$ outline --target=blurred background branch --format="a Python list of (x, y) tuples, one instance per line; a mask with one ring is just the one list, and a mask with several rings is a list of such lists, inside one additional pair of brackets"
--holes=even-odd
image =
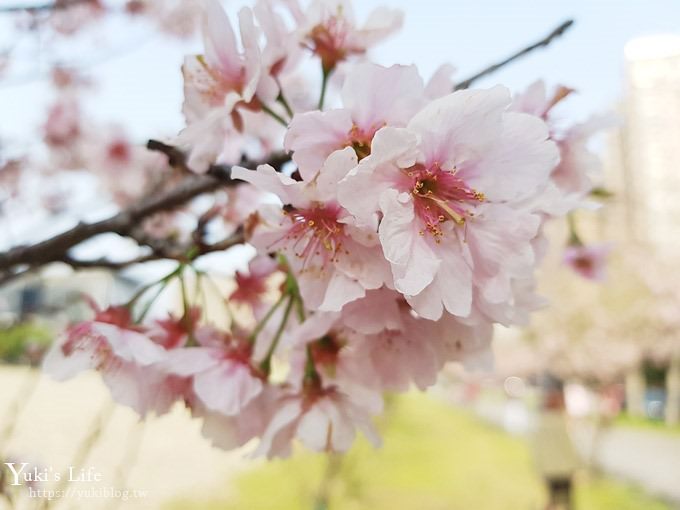
[(0, 6), (0, 13), (7, 12), (31, 12), (48, 11), (68, 8), (78, 4), (89, 3), (98, 3), (98, 0), (56, 0), (58, 1), (34, 4), (20, 5), (14, 5)]
[[(75, 227), (43, 241), (34, 244), (17, 246), (0, 254), (0, 285), (12, 280), (17, 276), (53, 262), (63, 262), (75, 268), (106, 268), (115, 270), (150, 260), (167, 259), (182, 260), (195, 245), (171, 245), (166, 241), (150, 241), (148, 236), (144, 236), (139, 226), (143, 220), (157, 213), (176, 209), (198, 196), (221, 188), (236, 185), (239, 181), (231, 180), (231, 166), (212, 165), (205, 175), (189, 175), (172, 189), (151, 195), (141, 200), (136, 204), (104, 220), (92, 223), (78, 223)], [(77, 245), (94, 237), (106, 233), (113, 233), (134, 239), (139, 245), (150, 247), (153, 253), (122, 262), (115, 262), (107, 259), (87, 260), (78, 260), (69, 255), (69, 250)], [(189, 172), (183, 153), (177, 148), (151, 139), (148, 145), (149, 149), (159, 151), (166, 154), (170, 165)], [(214, 251), (223, 250), (243, 242), (243, 233), (239, 230), (236, 234), (216, 244), (195, 246), (195, 256)], [(288, 157), (282, 154), (276, 154), (266, 162), (254, 162), (243, 159), (242, 164), (247, 167), (254, 168), (263, 163), (268, 163), (279, 170)]]
[(503, 67), (527, 55), (535, 50), (546, 47), (551, 44), (552, 41), (561, 36), (574, 24), (574, 20), (570, 19), (565, 21), (553, 30), (544, 38), (528, 46), (499, 62), (491, 65), (470, 77), (462, 81), (455, 86), (455, 90), (460, 90), (468, 88), (476, 81), (484, 77), (497, 71)]

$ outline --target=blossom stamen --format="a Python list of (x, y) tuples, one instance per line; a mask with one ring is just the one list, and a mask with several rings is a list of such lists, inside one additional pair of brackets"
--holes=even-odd
[(294, 240), (292, 247), (297, 257), (303, 259), (303, 269), (314, 257), (320, 257), (322, 267), (328, 263), (337, 261), (341, 252), (348, 253), (345, 247), (345, 238), (344, 225), (337, 221), (340, 208), (331, 204), (316, 204), (309, 208), (303, 209), (293, 209), (287, 212), (292, 225), (282, 239), (273, 244), (277, 244), (285, 239)]
[(424, 236), (426, 231), (432, 235), (436, 243), (440, 243), (443, 236), (442, 223), (451, 220), (457, 225), (463, 226), (468, 218), (473, 216), (473, 209), (477, 203), (485, 201), (485, 194), (471, 188), (461, 179), (457, 175), (457, 167), (450, 170), (442, 169), (437, 161), (427, 167), (419, 165), (403, 170), (410, 183), (410, 191), (415, 199), (416, 212), (423, 221), (425, 228), (419, 231), (419, 235)]

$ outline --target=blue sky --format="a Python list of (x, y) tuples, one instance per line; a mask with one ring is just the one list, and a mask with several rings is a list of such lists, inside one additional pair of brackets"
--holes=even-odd
[[(478, 84), (489, 85), (500, 82), (514, 89), (524, 87), (538, 77), (552, 83), (560, 82), (577, 89), (581, 96), (571, 101), (574, 115), (583, 116), (592, 111), (606, 108), (621, 95), (623, 78), (623, 47), (628, 40), (639, 36), (663, 32), (677, 33), (680, 29), (680, 2), (669, 0), (505, 0), (446, 1), (428, 0), (416, 3), (408, 0), (391, 0), (391, 4), (402, 8), (408, 13), (402, 35), (377, 50), (376, 55), (383, 59), (417, 63), (426, 75), (443, 60), (450, 59), (460, 70), (461, 76), (466, 77), (481, 67), (538, 38), (567, 18), (575, 19), (576, 23), (564, 38), (558, 40), (547, 49), (541, 50)], [(378, 2), (371, 0), (361, 3), (361, 10), (366, 10)]]
[[(566, 18), (575, 18), (576, 24), (569, 33), (547, 49), (541, 50), (480, 82), (479, 87), (502, 83), (514, 90), (520, 90), (536, 79), (543, 78), (550, 84), (562, 83), (578, 90), (580, 95), (571, 98), (562, 111), (563, 115), (577, 120), (614, 107), (623, 92), (623, 49), (627, 41), (639, 36), (661, 33), (680, 33), (680, 0), (482, 0), (468, 1), (420, 0), (355, 0), (358, 18), (363, 20), (372, 9), (382, 4), (405, 10), (405, 26), (401, 32), (377, 48), (373, 54), (375, 61), (387, 65), (416, 63), (427, 78), (441, 63), (450, 62), (457, 66), (461, 79), (543, 36)], [(74, 47), (80, 61), (95, 63), (85, 67), (99, 85), (97, 91), (87, 95), (88, 110), (101, 120), (113, 120), (123, 125), (141, 142), (148, 138), (175, 134), (182, 126), (181, 106), (182, 88), (179, 66), (183, 55), (200, 50), (199, 41), (182, 42), (149, 34), (143, 25), (131, 26), (114, 24), (92, 38), (93, 43)], [(50, 89), (42, 79), (22, 83), (0, 82), (0, 138), (14, 142), (31, 139), (43, 121), (46, 106), (51, 99)], [(235, 12), (244, 2), (228, 0), (229, 12)], [(0, 48), (4, 44), (0, 19)]]
[[(575, 18), (576, 24), (564, 38), (479, 83), (483, 87), (501, 83), (518, 90), (540, 77), (551, 84), (563, 83), (577, 89), (580, 96), (571, 99), (568, 115), (581, 119), (592, 112), (609, 109), (621, 95), (623, 86), (623, 47), (628, 40), (638, 36), (659, 33), (680, 33), (680, 3), (676, 0), (482, 0), (468, 1), (420, 0), (363, 0), (354, 2), (357, 15), (361, 20), (375, 7), (386, 4), (406, 12), (404, 30), (374, 50), (373, 56), (380, 64), (415, 63), (427, 77), (443, 62), (451, 62), (458, 68), (460, 77), (466, 77), (484, 66), (542, 36), (564, 19)], [(198, 49), (196, 41), (184, 43), (147, 35), (141, 26), (129, 28), (117, 27), (104, 37), (113, 42), (113, 55), (107, 49), (105, 61), (87, 68), (101, 84), (97, 93), (88, 98), (93, 112), (98, 117), (115, 119), (129, 127), (139, 139), (173, 132), (181, 127), (181, 80), (179, 69), (182, 54), (192, 48)], [(0, 135), (16, 138), (29, 134), (41, 121), (45, 104), (49, 99), (49, 89), (39, 80), (19, 85), (0, 85)], [(86, 61), (98, 62), (96, 46), (85, 57)], [(245, 3), (232, 0), (226, 3), (232, 12)]]

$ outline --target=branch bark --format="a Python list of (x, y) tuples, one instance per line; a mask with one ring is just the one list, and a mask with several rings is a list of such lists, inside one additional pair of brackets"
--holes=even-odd
[[(71, 258), (67, 253), (71, 248), (100, 234), (109, 233), (135, 237), (133, 233), (142, 220), (158, 212), (173, 210), (199, 195), (213, 191), (223, 186), (231, 186), (237, 183), (231, 179), (231, 166), (213, 164), (205, 175), (189, 175), (176, 187), (168, 191), (142, 199), (139, 203), (105, 220), (93, 223), (81, 223), (58, 235), (35, 244), (18, 246), (0, 254), (0, 284), (48, 263), (61, 261), (76, 267), (103, 267), (117, 269), (156, 258), (177, 258), (176, 254), (169, 257), (156, 247), (151, 245), (152, 255), (122, 263), (111, 262), (107, 260), (79, 261)], [(573, 24), (573, 20), (567, 20), (550, 32), (547, 36), (504, 59), (484, 69), (456, 85), (455, 90), (468, 88), (475, 82), (539, 48), (546, 47), (555, 39), (564, 34)], [(146, 148), (166, 154), (170, 165), (188, 174), (192, 171), (187, 165), (184, 153), (175, 147), (156, 140), (149, 140)], [(24, 7), (0, 7), (0, 12), (19, 10), (40, 10), (65, 7), (85, 0), (58, 0), (54, 2)], [(284, 154), (275, 154), (268, 162), (241, 161), (242, 166), (254, 167), (265, 162), (278, 169), (291, 158)]]
[[(245, 238), (244, 234), (240, 228), (236, 233), (214, 244), (203, 244), (198, 247), (194, 245), (168, 245), (161, 248), (158, 244), (150, 253), (143, 255), (124, 261), (112, 261), (106, 258), (90, 260), (79, 260), (67, 254), (60, 261), (70, 266), (74, 269), (89, 269), (87, 268), (118, 270), (126, 268), (133, 265), (156, 260), (175, 260), (185, 262), (190, 259), (195, 259), (206, 254), (226, 250), (234, 246), (245, 243)], [(190, 253), (193, 248), (197, 249), (194, 253)]]
[(476, 81), (484, 77), (497, 71), (503, 67), (528, 54), (539, 48), (547, 47), (552, 41), (565, 33), (573, 24), (575, 20), (569, 19), (562, 23), (542, 39), (528, 46), (497, 63), (491, 65), (457, 84), (454, 89), (459, 90), (468, 88)]
[(56, 0), (52, 2), (47, 2), (29, 5), (9, 5), (0, 7), (0, 13), (23, 12), (34, 12), (58, 10), (65, 9), (78, 4), (87, 3), (93, 3), (95, 0)]
[[(52, 262), (64, 262), (81, 267), (103, 267), (118, 268), (117, 264), (104, 261), (77, 261), (68, 255), (69, 250), (79, 244), (98, 235), (106, 233), (114, 233), (124, 236), (131, 236), (143, 220), (161, 211), (168, 211), (178, 208), (197, 196), (214, 191), (221, 187), (233, 186), (240, 182), (231, 179), (231, 166), (213, 164), (205, 175), (189, 175), (173, 189), (145, 198), (131, 207), (107, 219), (92, 223), (81, 223), (62, 233), (43, 241), (30, 245), (20, 245), (0, 254), (0, 270), (8, 277), (14, 273), (13, 269), (19, 266), (30, 270)], [(148, 145), (150, 149), (166, 153), (172, 151), (169, 161), (172, 165), (188, 170), (183, 154), (174, 147), (151, 140)], [(265, 162), (243, 160), (241, 165), (252, 168), (263, 163), (268, 163), (278, 169), (290, 158), (284, 154), (276, 154)], [(152, 248), (157, 258), (176, 258), (183, 256), (174, 250), (165, 251), (154, 246)], [(200, 247), (201, 251), (211, 246)], [(0, 284), (5, 279), (0, 276)], [(214, 245), (215, 250), (220, 245)]]

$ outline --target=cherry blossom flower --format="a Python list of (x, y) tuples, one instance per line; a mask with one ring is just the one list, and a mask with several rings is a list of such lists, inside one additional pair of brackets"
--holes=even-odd
[(255, 25), (252, 11), (247, 8), (240, 9), (238, 17), (241, 36), (242, 50), (238, 47), (235, 34), (225, 12), (216, 0), (211, 0), (206, 3), (203, 25), (205, 55), (191, 56), (186, 58), (183, 66), (185, 99), (183, 110), (189, 126), (179, 136), (176, 143), (191, 150), (188, 164), (195, 171), (204, 172), (220, 153), (228, 133), (241, 131), (242, 121), (237, 107), (259, 110), (260, 102), (271, 103), (278, 95), (278, 87), (273, 77), (263, 71), (260, 51), (258, 43), (259, 31)]
[(167, 0), (160, 2), (149, 0), (128, 0), (125, 5), (126, 12), (131, 15), (144, 15), (153, 22), (164, 32), (168, 34), (183, 38), (193, 35), (198, 25), (201, 11), (201, 4), (200, 0)]
[(49, 146), (56, 147), (65, 147), (74, 143), (79, 137), (81, 133), (81, 127), (80, 110), (77, 102), (72, 98), (65, 98), (59, 101), (50, 108), (44, 128), (44, 137), (45, 141)]
[(247, 340), (220, 334), (211, 328), (203, 328), (195, 333), (202, 346), (170, 350), (162, 365), (164, 371), (182, 377), (191, 377), (195, 394), (209, 409), (228, 416), (237, 415), (254, 398), (260, 394), (263, 388), (262, 378), (250, 364), (251, 346)]
[[(219, 0), (125, 0), (125, 13), (173, 35), (188, 36), (200, 22), (204, 54), (187, 56), (182, 64), (185, 128), (171, 140), (172, 158), (134, 142), (121, 127), (87, 120), (80, 93), (89, 82), (67, 67), (55, 67), (51, 81), (58, 93), (41, 129), (43, 148), (26, 157), (2, 153), (0, 180), (9, 187), (0, 198), (3, 211), (37, 203), (49, 213), (67, 212), (74, 178), (88, 171), (120, 212), (110, 220), (76, 227), (73, 232), (114, 231), (147, 251), (129, 257), (82, 261), (82, 265), (128, 265), (142, 259), (171, 258), (176, 270), (140, 289), (124, 306), (94, 307), (94, 318), (69, 327), (44, 358), (44, 370), (61, 380), (88, 369), (99, 372), (114, 399), (145, 416), (181, 404), (202, 422), (202, 434), (215, 446), (231, 450), (259, 438), (255, 455), (288, 456), (295, 440), (318, 452), (343, 452), (350, 448), (359, 429), (376, 445), (380, 441), (370, 420), (384, 410), (383, 394), (432, 387), (447, 363), (459, 363), (469, 370), (488, 370), (494, 363), (490, 342), (496, 325), (523, 325), (544, 302), (537, 294), (537, 267), (548, 251), (547, 223), (587, 204), (600, 168), (588, 145), (591, 135), (607, 121), (600, 117), (566, 128), (556, 108), (574, 91), (564, 86), (549, 92), (541, 81), (512, 99), (506, 88), (454, 91), (453, 67), (445, 63), (425, 82), (414, 65), (379, 66), (365, 58), (370, 49), (402, 25), (400, 12), (377, 8), (362, 25), (356, 21), (349, 0), (310, 0), (304, 10), (297, 0), (256, 0), (232, 21)], [(100, 0), (91, 0), (38, 17), (28, 13), (21, 21), (34, 30), (44, 21), (66, 34), (102, 17), (111, 10)], [(581, 244), (573, 223), (564, 263), (588, 279), (602, 279), (608, 246)], [(198, 258), (236, 243), (253, 255), (247, 268), (205, 290), (213, 260)], [(184, 311), (155, 317), (158, 296), (178, 282)], [(321, 64), (321, 87), (305, 72)], [(22, 271), (10, 253), (9, 277)], [(36, 182), (41, 191), (26, 198), (22, 193)], [(252, 170), (243, 161), (271, 161)], [(67, 183), (51, 178), (68, 168)], [(206, 300), (217, 295), (221, 314)], [(186, 177), (186, 169), (210, 175)]]
[(296, 69), (302, 57), (302, 50), (296, 33), (288, 28), (283, 18), (276, 9), (277, 0), (258, 0), (253, 7), (253, 12), (258, 23), (265, 35), (266, 43), (262, 51), (263, 68), (276, 80)]
[(270, 257), (265, 255), (259, 255), (250, 261), (247, 275), (237, 270), (234, 277), (237, 287), (229, 296), (229, 301), (249, 305), (254, 309), (258, 309), (264, 304), (263, 299), (268, 290), (267, 283), (271, 275), (275, 273), (278, 269), (278, 263)]
[(285, 393), (276, 401), (277, 409), (262, 436), (254, 455), (265, 455), (269, 458), (274, 457), (285, 457), (291, 454), (291, 441), (296, 438), (309, 448), (316, 451), (335, 452), (346, 452), (353, 443), (357, 427), (376, 446), (380, 444), (380, 439), (371, 422), (369, 414), (361, 405), (333, 387), (323, 388), (317, 385), (309, 385), (299, 393)]
[(216, 447), (227, 450), (231, 450), (244, 445), (251, 440), (262, 436), (275, 412), (281, 391), (277, 386), (266, 385), (261, 393), (250, 401), (238, 414), (228, 416), (217, 411), (210, 410), (196, 398), (190, 399), (189, 404), (192, 415), (202, 420), (201, 433)]
[(361, 27), (357, 26), (350, 1), (344, 0), (313, 0), (304, 14), (296, 0), (286, 0), (287, 4), (299, 24), (299, 31), (303, 44), (321, 59), (323, 69), (328, 72), (335, 68), (338, 63), (354, 55), (363, 55), (370, 48), (401, 28), (403, 21), (403, 14), (399, 11), (382, 7), (374, 10), (369, 16), (367, 20)]
[(445, 311), (466, 318), (472, 311), (473, 290), (477, 290), (478, 299), (495, 303), (512, 301), (512, 279), (530, 275), (536, 263), (530, 242), (537, 234), (540, 218), (513, 206), (531, 195), (545, 183), (557, 160), (556, 147), (547, 139), (548, 133), (544, 123), (535, 117), (506, 111), (510, 101), (508, 91), (501, 86), (489, 90), (460, 91), (434, 101), (414, 116), (405, 129), (386, 127), (376, 133), (371, 153), (339, 184), (338, 201), (351, 213), (367, 224), (380, 222), (378, 232), (386, 259), (390, 262), (395, 285), (419, 315), (436, 321)]
[(255, 187), (245, 183), (237, 188), (229, 188), (224, 190), (224, 194), (218, 197), (216, 206), (219, 211), (219, 217), (223, 222), (223, 227), (227, 236), (232, 233), (242, 226), (249, 216), (258, 210), (260, 206), (264, 203), (266, 194)]
[(568, 246), (564, 253), (564, 263), (574, 271), (583, 277), (590, 280), (596, 281), (600, 281), (604, 280), (607, 260), (608, 255), (611, 251), (611, 247), (607, 244), (600, 244), (586, 245), (579, 244)]
[(368, 408), (377, 413), (382, 407), (380, 400), (370, 399), (371, 392), (406, 391), (413, 385), (422, 390), (434, 384), (441, 369), (448, 362), (461, 362), (469, 366), (478, 366), (491, 358), (490, 344), (492, 336), (492, 327), (488, 321), (467, 325), (447, 313), (437, 322), (416, 317), (400, 293), (384, 288), (367, 292), (366, 297), (348, 304), (340, 313), (317, 313), (289, 333), (288, 343), (293, 344), (291, 384), (302, 379), (306, 361), (305, 355), (309, 352), (320, 375), (325, 383), (335, 385), (346, 394), (361, 397)]
[(114, 399), (135, 409), (139, 414), (144, 415), (151, 411), (166, 412), (177, 398), (177, 392), (183, 389), (182, 381), (177, 378), (168, 379), (166, 375), (154, 370), (154, 366), (164, 360), (166, 356), (165, 349), (153, 341), (138, 327), (132, 324), (129, 310), (124, 307), (110, 307), (103, 310), (97, 310), (93, 320), (77, 324), (68, 329), (63, 339), (55, 343), (45, 358), (43, 365), (44, 370), (57, 380), (66, 380), (87, 369), (95, 369), (102, 373), (104, 381), (109, 387)]
[[(314, 365), (325, 383), (334, 385), (347, 395), (360, 396), (365, 400), (373, 392), (407, 390), (413, 381), (421, 390), (433, 384), (440, 367), (432, 344), (431, 321), (415, 318), (399, 293), (386, 289), (368, 291), (366, 297), (350, 303), (339, 313), (318, 312), (292, 331), (288, 340), (293, 346), (291, 384), (303, 379), (307, 353), (311, 355)], [(381, 400), (370, 399), (363, 404), (377, 413), (382, 407)]]
[(74, 155), (83, 167), (90, 169), (100, 179), (102, 186), (110, 193), (113, 200), (120, 205), (126, 205), (138, 199), (148, 188), (162, 179), (166, 182), (172, 182), (172, 175), (169, 171), (166, 158), (161, 154), (149, 151), (141, 144), (133, 143), (128, 134), (119, 126), (112, 125), (101, 127), (94, 132), (84, 134), (80, 139)]
[[(551, 182), (559, 192), (571, 198), (570, 210), (585, 204), (575, 201), (591, 192), (593, 185), (593, 181), (600, 180), (601, 166), (599, 158), (589, 149), (588, 144), (593, 135), (615, 124), (615, 117), (606, 114), (591, 117), (586, 122), (564, 129), (561, 120), (554, 112), (554, 108), (575, 91), (567, 86), (557, 86), (550, 95), (544, 82), (540, 80), (530, 85), (525, 92), (517, 95), (513, 98), (512, 110), (527, 113), (541, 117), (548, 123), (552, 139), (556, 142), (560, 151), (560, 160), (553, 171)], [(550, 200), (557, 203), (556, 196)]]
[[(436, 383), (439, 372), (448, 362), (458, 362), (469, 368), (487, 368), (493, 363), (490, 347), (492, 336), (492, 326), (487, 320), (474, 325), (467, 325), (449, 314), (444, 314), (441, 320), (435, 322), (415, 317), (404, 302), (400, 307), (403, 311), (401, 329), (384, 329), (378, 333), (362, 335), (347, 329), (327, 333), (319, 340), (312, 344), (312, 352), (320, 373), (351, 395), (359, 395), (367, 402), (372, 390), (377, 392), (392, 391), (404, 392), (414, 386), (422, 391)], [(382, 408), (373, 401), (371, 408), (377, 412)]]
[(297, 165), (303, 178), (310, 180), (333, 151), (352, 146), (360, 159), (370, 154), (373, 136), (380, 128), (387, 126), (403, 127), (426, 103), (424, 84), (415, 66), (394, 66), (387, 68), (370, 63), (354, 65), (346, 77), (342, 91), (343, 109), (310, 112), (296, 115), (290, 125), (285, 138), (285, 148), (293, 153), (293, 159)]
[(97, 20), (101, 18), (106, 9), (100, 0), (85, 0), (77, 2), (72, 2), (71, 5), (66, 4), (63, 8), (53, 9), (49, 17), (49, 21), (53, 29), (57, 32), (63, 35), (71, 35)]
[(343, 305), (364, 295), (367, 289), (379, 289), (389, 278), (389, 271), (379, 249), (377, 237), (370, 231), (363, 230), (337, 202), (335, 197), (338, 183), (357, 162), (356, 154), (350, 147), (331, 155), (313, 180), (298, 182), (266, 165), (259, 167), (256, 172), (236, 167), (232, 172), (232, 177), (247, 181), (264, 190), (274, 192), (286, 205), (285, 209), (278, 206), (262, 207), (251, 226), (250, 242), (259, 248), (266, 250), (279, 249), (285, 254), (298, 277), (301, 292), (307, 308), (338, 312)]
[(552, 179), (563, 192), (584, 196), (591, 192), (595, 182), (601, 181), (601, 162), (599, 158), (589, 147), (589, 143), (594, 134), (611, 127), (615, 124), (615, 119), (610, 115), (591, 116), (586, 122), (575, 125), (562, 134), (557, 143), (560, 150), (560, 161), (552, 173)]
[(153, 341), (167, 349), (176, 349), (185, 345), (189, 337), (190, 333), (196, 329), (201, 316), (202, 310), (198, 307), (190, 307), (188, 312), (178, 318), (174, 317), (171, 313), (166, 319), (155, 320), (155, 327), (149, 328), (147, 334)]

